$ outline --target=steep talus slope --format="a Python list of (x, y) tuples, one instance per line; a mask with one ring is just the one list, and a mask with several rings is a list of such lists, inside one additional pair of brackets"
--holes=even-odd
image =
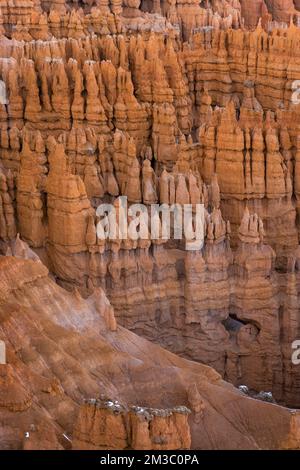
[[(219, 375), (208, 367), (184, 360), (154, 345), (119, 326), (113, 332), (108, 321), (110, 305), (101, 289), (85, 301), (78, 295), (70, 294), (57, 286), (49, 277), (46, 269), (39, 261), (21, 258), (19, 250), (16, 257), (0, 257), (0, 334), (6, 343), (8, 364), (1, 366), (0, 410), (2, 427), (0, 438), (1, 448), (27, 448), (71, 445), (64, 435), (71, 439), (74, 432), (78, 437), (80, 428), (74, 431), (74, 425), (78, 426), (77, 417), (83, 399), (96, 398), (103, 394), (124, 404), (136, 404), (158, 408), (169, 408), (185, 405), (192, 410), (189, 420), (193, 448), (295, 448), (300, 445), (298, 414), (287, 409), (246, 397), (232, 386), (222, 381)], [(95, 433), (98, 426), (94, 423)]]
[[(110, 397), (132, 404), (169, 408), (189, 404), (178, 384), (178, 399), (153, 402), (146, 389), (144, 404), (137, 393), (145, 380), (148, 387), (156, 373), (169, 391), (169, 374), (180, 377), (187, 366), (165, 373), (170, 361), (188, 364), (165, 352), (166, 363), (150, 371), (151, 381), (139, 368), (139, 352), (129, 350), (125, 360), (122, 350), (137, 337), (120, 328), (113, 334), (117, 323), (185, 358), (208, 364), (234, 385), (245, 384), (256, 391), (270, 391), (279, 403), (300, 407), (300, 368), (291, 362), (292, 342), (300, 337), (300, 254), (299, 250), (300, 216), (299, 164), (300, 160), (300, 107), (295, 101), (293, 83), (300, 78), (300, 32), (296, 25), (298, 2), (287, 1), (189, 1), (167, 2), (106, 0), (85, 2), (33, 0), (11, 2), (0, 0), (1, 16), (0, 23), (0, 253), (12, 255), (11, 246), (18, 233), (41, 257), (57, 284), (69, 291), (65, 292), (50, 282), (40, 264), (41, 280), (29, 293), (30, 301), (24, 303), (17, 289), (18, 302), (7, 300), (4, 319), (12, 319), (8, 339), (17, 339), (10, 354), (19, 362), (17, 341), (25, 341), (18, 328), (27, 330), (26, 341), (31, 345), (24, 357), (37, 366), (46, 382), (32, 375), (24, 385), (9, 365), (4, 371), (4, 387), (14, 387), (16, 400), (7, 406), (24, 409), (24, 430), (32, 416), (42, 416), (33, 397), (40, 394), (45, 400), (43, 416), (53, 409), (53, 419), (42, 424), (53, 430), (45, 433), (45, 445), (66, 445), (67, 438), (54, 439), (58, 429), (70, 434), (81, 398), (98, 395), (100, 383)], [(106, 242), (96, 234), (96, 208), (103, 202), (112, 202), (118, 210), (120, 196), (126, 195), (130, 204), (143, 202), (148, 208), (155, 203), (203, 204), (205, 208), (205, 241), (203, 249), (189, 254), (182, 244), (147, 239)], [(86, 329), (88, 320), (100, 331), (92, 311), (102, 288), (112, 304), (105, 314), (111, 340), (118, 339), (118, 345), (109, 346), (89, 329), (87, 339), (78, 340), (81, 328)], [(104, 360), (87, 352), (97, 348), (100, 340), (110, 359), (102, 367), (109, 369), (99, 380), (94, 377)], [(200, 434), (204, 447), (231, 447), (218, 431), (207, 438)], [(19, 265), (21, 285), (31, 278), (30, 269)], [(115, 377), (124, 360), (130, 373), (118, 381)], [(238, 426), (237, 442), (249, 447), (249, 440)], [(275, 446), (273, 438), (263, 445), (253, 431), (249, 433), (260, 446)], [(60, 408), (54, 398), (61, 393), (67, 395)], [(146, 356), (141, 356), (147, 370), (154, 367)], [(160, 352), (158, 347), (138, 339), (146, 347)], [(223, 401), (219, 395), (213, 406), (219, 410)], [(47, 321), (37, 312), (46, 307)], [(31, 391), (29, 382), (41, 384)], [(32, 352), (41, 346), (42, 356)], [(51, 390), (46, 396), (38, 387)], [(284, 442), (284, 432), (275, 442)], [(14, 435), (7, 426), (8, 440)], [(127, 421), (127, 410), (120, 420)], [(66, 378), (64, 368), (71, 370)]]

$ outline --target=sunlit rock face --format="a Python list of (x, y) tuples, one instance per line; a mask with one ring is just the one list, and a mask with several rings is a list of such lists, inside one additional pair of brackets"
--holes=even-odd
[[(2, 425), (0, 439), (0, 449), (158, 449), (212, 449), (216, 446), (226, 449), (295, 449), (300, 447), (298, 413), (289, 409), (249, 398), (241, 391), (224, 381), (212, 368), (183, 359), (140, 337), (116, 324), (112, 325), (113, 310), (103, 290), (99, 288), (88, 299), (83, 299), (77, 290), (68, 292), (57, 285), (51, 278), (47, 269), (25, 243), (18, 239), (9, 247), (9, 255), (0, 257), (0, 336), (7, 346), (7, 363), (0, 365), (0, 414)], [(250, 332), (245, 331), (240, 337), (257, 335), (253, 327)], [(244, 236), (246, 223), (244, 218), (243, 227)]]
[(265, 0), (268, 9), (272, 15), (274, 20), (279, 21), (285, 21), (285, 22), (289, 21), (290, 17), (294, 14), (296, 13), (295, 6), (293, 0)]
[[(298, 1), (252, 0), (159, 1), (154, 0), (14, 1), (0, 0), (0, 243), (1, 284), (0, 341), (5, 341), (6, 360), (0, 366), (0, 402), (6, 422), (2, 448), (146, 448), (297, 448), (298, 418), (287, 409), (250, 401), (232, 386), (247, 386), (252, 397), (269, 396), (283, 406), (299, 407), (300, 368), (291, 361), (293, 341), (300, 339), (299, 210), (300, 114), (294, 82), (300, 79)], [(135, 240), (105, 240), (99, 236), (97, 208), (102, 203), (112, 204), (119, 214), (123, 195), (130, 205), (143, 203), (150, 214), (152, 204), (192, 204), (201, 204), (205, 218), (203, 246), (194, 251), (186, 250), (186, 240), (164, 240), (149, 236)], [(262, 425), (271, 426), (263, 443), (252, 427), (238, 432), (240, 422), (246, 422), (256, 406)], [(120, 414), (111, 415), (108, 403), (120, 403)], [(211, 440), (216, 420), (220, 421), (220, 432)], [(234, 410), (228, 402), (242, 403)]]

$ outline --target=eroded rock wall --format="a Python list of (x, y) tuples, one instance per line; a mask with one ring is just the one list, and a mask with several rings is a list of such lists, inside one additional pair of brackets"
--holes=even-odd
[[(299, 78), (300, 63), (299, 52), (300, 32), (294, 24), (267, 32), (268, 13), (263, 5), (256, 13), (264, 19), (252, 32), (242, 28), (243, 5), (233, 2), (178, 3), (161, 8), (157, 3), (119, 2), (88, 4), (82, 10), (69, 2), (32, 2), (24, 12), (25, 4), (3, 4), (0, 73), (4, 86), (0, 114), (0, 232), (2, 253), (18, 233), (41, 257), (60, 285), (70, 290), (78, 288), (85, 297), (102, 287), (114, 305), (116, 318), (121, 324), (179, 354), (212, 365), (224, 376), (236, 384), (245, 383), (257, 390), (272, 390), (277, 400), (299, 406), (299, 371), (291, 362), (291, 343), (298, 336), (299, 274), (299, 138), (299, 106), (292, 101), (292, 83)], [(96, 234), (96, 209), (101, 202), (111, 202), (119, 209), (119, 196), (127, 196), (129, 203), (203, 203), (206, 211), (205, 248), (192, 254), (185, 251), (182, 244), (162, 243), (148, 239), (109, 242), (101, 239)], [(280, 4), (265, 2), (275, 21)], [(109, 324), (115, 329), (115, 317), (110, 313)], [(257, 22), (254, 16), (249, 21), (254, 28)]]
[[(249, 398), (225, 381), (211, 368), (181, 358), (151, 343), (116, 324), (112, 325), (113, 309), (103, 291), (99, 289), (87, 299), (83, 299), (77, 291), (69, 293), (59, 287), (50, 277), (47, 270), (34, 253), (18, 238), (9, 248), (8, 256), (0, 256), (0, 339), (6, 343), (6, 364), (0, 365), (0, 408), (1, 428), (0, 443), (1, 449), (102, 449), (106, 447), (122, 449), (129, 444), (132, 448), (161, 449), (167, 448), (222, 449), (299, 449), (299, 414), (292, 410)], [(131, 403), (140, 403), (139, 407), (130, 407)]]

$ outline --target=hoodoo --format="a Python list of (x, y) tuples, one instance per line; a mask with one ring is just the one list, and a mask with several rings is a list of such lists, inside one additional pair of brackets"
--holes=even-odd
[[(0, 450), (106, 450), (106, 464), (134, 467), (136, 450), (191, 451), (210, 449), (300, 449), (300, 242), (300, 0), (85, 0), (14, 0), (0, 0)], [(113, 450), (132, 451), (129, 457), (115, 456)]]

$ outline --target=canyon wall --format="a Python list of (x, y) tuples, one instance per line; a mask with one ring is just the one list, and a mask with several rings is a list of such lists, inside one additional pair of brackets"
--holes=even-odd
[(181, 358), (153, 344), (116, 324), (113, 309), (101, 287), (89, 298), (83, 299), (77, 290), (70, 294), (56, 284), (36, 255), (18, 238), (9, 247), (9, 255), (0, 257), (0, 337), (6, 346), (6, 363), (0, 366), (0, 414), (1, 424), (0, 449), (95, 449), (112, 448), (181, 449), (190, 447), (194, 449), (296, 449), (300, 447), (299, 430), (299, 412), (248, 397), (221, 378), (213, 369)]
[(26, 1), (18, 0), (11, 2), (7, 0), (1, 0), (2, 23), (7, 35), (28, 39), (32, 35), (36, 38), (46, 39), (52, 29), (57, 33), (57, 25), (66, 28), (71, 23), (75, 33), (79, 37), (83, 35), (84, 24), (92, 24), (103, 31), (114, 29), (115, 20), (117, 19), (118, 27), (123, 23), (133, 29), (142, 27), (146, 20), (148, 24), (155, 21), (155, 30), (159, 24), (162, 29), (168, 20), (180, 33), (185, 41), (192, 33), (203, 28), (217, 28), (226, 29), (232, 27), (236, 29), (242, 27), (255, 29), (260, 17), (265, 25), (273, 21), (284, 24), (289, 24), (290, 20), (298, 21), (300, 7), (299, 0), (239, 0), (204, 0), (200, 1), (192, 0), (187, 1), (183, 0), (162, 1), (154, 0), (93, 0), (87, 1), (51, 0), (30, 0)]
[(74, 438), (72, 448), (89, 450), (104, 449), (120, 449), (145, 450), (149, 449), (160, 450), (190, 449), (191, 443), (190, 427), (188, 421), (189, 409), (185, 407), (178, 407), (171, 409), (156, 409), (134, 406), (127, 408), (119, 404), (119, 402), (101, 398), (97, 400), (93, 399), (89, 400), (81, 407), (77, 422), (75, 423)]
[[(75, 288), (86, 298), (102, 287), (112, 303), (115, 314), (109, 321), (114, 329), (115, 321), (181, 356), (211, 365), (226, 379), (237, 385), (245, 384), (257, 391), (272, 391), (277, 401), (299, 407), (300, 371), (291, 361), (291, 343), (299, 337), (299, 142), (300, 111), (292, 99), (294, 81), (300, 79), (299, 31), (295, 24), (266, 31), (269, 20), (288, 21), (280, 16), (283, 2), (257, 2), (256, 16), (246, 21), (253, 31), (244, 28), (243, 17), (247, 18), (244, 2), (216, 2), (161, 4), (154, 2), (96, 2), (77, 8), (70, 2), (15, 2), (14, 6), (2, 0), (0, 77), (2, 81), (0, 115), (0, 230), (1, 253), (7, 254), (18, 233), (40, 257), (59, 285), (72, 292)], [(206, 216), (205, 243), (202, 250), (187, 252), (182, 243), (144, 238), (137, 240), (103, 240), (97, 234), (97, 208), (101, 202), (112, 203), (120, 211), (120, 196), (127, 196), (129, 204), (142, 202), (147, 206), (156, 203), (204, 204)]]

